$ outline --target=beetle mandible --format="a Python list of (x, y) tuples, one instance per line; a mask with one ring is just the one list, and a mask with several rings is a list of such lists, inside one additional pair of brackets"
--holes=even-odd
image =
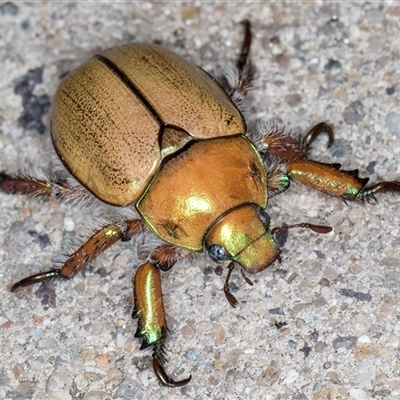
[(377, 193), (389, 191), (400, 192), (400, 182), (388, 181), (366, 186), (368, 178), (358, 178), (358, 170), (350, 171), (342, 170), (340, 164), (326, 164), (308, 159), (309, 145), (321, 134), (327, 134), (331, 145), (334, 138), (332, 127), (320, 122), (299, 140), (278, 129), (261, 129), (251, 136), (247, 131), (245, 121), (240, 108), (254, 74), (249, 56), (251, 37), (250, 22), (244, 21), (245, 33), (236, 73), (228, 79), (229, 87), (226, 91), (216, 80), (200, 68), (186, 61), (173, 52), (153, 44), (134, 43), (111, 48), (96, 55), (66, 76), (60, 84), (53, 102), (50, 130), (55, 150), (71, 176), (67, 178), (44, 179), (23, 174), (0, 173), (0, 184), (3, 191), (12, 194), (18, 193), (47, 198), (55, 197), (67, 201), (79, 198), (89, 201), (94, 197), (107, 204), (138, 213), (137, 217), (120, 220), (106, 225), (96, 232), (67, 259), (62, 267), (30, 276), (14, 284), (10, 291), (53, 278), (73, 278), (105, 250), (118, 241), (127, 241), (148, 231), (164, 242), (153, 249), (146, 262), (138, 267), (133, 281), (134, 301), (133, 317), (139, 320), (135, 336), (142, 339), (141, 350), (152, 345), (153, 369), (162, 385), (174, 387), (187, 384), (192, 376), (175, 382), (164, 370), (167, 327), (162, 296), (160, 272), (170, 269), (177, 261), (187, 257), (193, 252), (206, 252), (216, 262), (225, 262), (228, 270), (223, 292), (233, 308), (238, 302), (227, 286), (232, 270), (238, 265), (246, 282), (252, 284), (246, 274), (259, 273), (280, 258), (278, 235), (296, 227), (308, 228), (317, 233), (330, 233), (331, 227), (306, 223), (270, 228), (270, 218), (266, 211), (268, 199), (287, 190), (292, 180), (346, 201), (373, 201)]

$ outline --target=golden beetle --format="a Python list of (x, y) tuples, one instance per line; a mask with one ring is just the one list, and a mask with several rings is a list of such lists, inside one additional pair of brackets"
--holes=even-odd
[(367, 179), (358, 178), (358, 171), (342, 171), (339, 164), (325, 164), (307, 159), (308, 147), (319, 134), (326, 133), (333, 143), (333, 131), (326, 123), (317, 124), (301, 141), (277, 129), (260, 129), (257, 135), (249, 135), (239, 106), (246, 94), (254, 72), (248, 57), (251, 43), (250, 23), (245, 21), (245, 37), (235, 75), (228, 79), (229, 88), (226, 92), (214, 78), (173, 52), (152, 44), (135, 43), (114, 47), (94, 56), (63, 79), (54, 98), (51, 121), (51, 135), (57, 154), (72, 177), (65, 179), (44, 179), (31, 176), (0, 173), (0, 183), (3, 191), (72, 200), (76, 198), (90, 200), (93, 196), (105, 203), (125, 209), (136, 210), (142, 218), (124, 218), (104, 226), (94, 234), (66, 260), (62, 267), (28, 277), (14, 284), (11, 290), (53, 278), (72, 278), (101, 253), (119, 240), (126, 241), (148, 230), (165, 242), (153, 248), (146, 262), (139, 266), (134, 277), (134, 318), (138, 318), (136, 337), (142, 338), (142, 349), (153, 345), (153, 369), (160, 382), (168, 386), (180, 386), (188, 383), (191, 377), (176, 382), (164, 371), (165, 357), (164, 344), (167, 332), (161, 288), (160, 270), (168, 270), (179, 260), (204, 249), (215, 262), (227, 262), (228, 272), (223, 291), (233, 308), (238, 300), (229, 292), (228, 281), (234, 267), (239, 266), (246, 282), (251, 284), (245, 273), (253, 274), (262, 271), (279, 258), (278, 234), (295, 227), (309, 228), (318, 233), (328, 233), (332, 228), (304, 223), (270, 229), (270, 220), (266, 210), (268, 198), (288, 190), (291, 180), (344, 200), (374, 200), (377, 192), (400, 191), (400, 182), (382, 182), (366, 188)]

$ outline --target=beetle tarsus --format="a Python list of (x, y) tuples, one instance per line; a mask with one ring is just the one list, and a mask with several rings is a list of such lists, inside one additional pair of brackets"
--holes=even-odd
[(61, 274), (59, 269), (54, 269), (52, 270), (32, 275), (21, 280), (15, 283), (11, 288), (11, 292), (15, 292), (18, 288), (23, 287), (24, 287), (45, 281), (51, 279), (56, 278), (60, 278)]
[(377, 198), (376, 200), (375, 194), (379, 193), (392, 192), (400, 192), (400, 182), (394, 181), (384, 181), (363, 189), (357, 194), (357, 199), (364, 200), (368, 202), (373, 202), (377, 203)]
[(321, 122), (316, 125), (310, 129), (310, 130), (305, 136), (302, 141), (304, 145), (308, 148), (309, 148), (312, 143), (320, 134), (325, 133), (327, 134), (328, 138), (328, 148), (333, 144), (334, 140), (334, 134), (333, 130), (331, 126), (324, 122)]
[(152, 363), (154, 372), (159, 381), (163, 386), (172, 387), (178, 387), (183, 386), (189, 383), (191, 379), (192, 375), (189, 375), (189, 377), (179, 381), (175, 381), (168, 376), (162, 364), (162, 362), (159, 357), (155, 356), (153, 357), (153, 361)]

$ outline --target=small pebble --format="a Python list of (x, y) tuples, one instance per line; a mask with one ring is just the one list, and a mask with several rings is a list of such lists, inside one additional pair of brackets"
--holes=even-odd
[(94, 359), (96, 363), (97, 364), (103, 367), (107, 367), (110, 363), (110, 361), (107, 355), (103, 354), (101, 355), (99, 355)]
[(70, 232), (72, 232), (74, 230), (75, 226), (74, 220), (69, 216), (66, 216), (64, 219), (64, 227), (65, 231)]
[(291, 369), (287, 371), (286, 376), (284, 380), (285, 383), (287, 384), (291, 384), (295, 382), (298, 378), (299, 377), (299, 373), (297, 370)]
[(347, 107), (346, 107), (343, 113), (343, 118), (345, 122), (349, 125), (354, 125), (358, 123), (360, 121), (362, 121), (365, 116), (365, 114), (363, 106), (361, 102), (357, 101), (352, 103)]
[(83, 396), (83, 400), (102, 400), (106, 398), (107, 397), (107, 393), (102, 391), (90, 391), (84, 394), (86, 395)]
[(118, 327), (124, 327), (126, 324), (126, 319), (122, 318), (118, 318), (116, 323)]
[(342, 67), (341, 63), (337, 60), (329, 59), (327, 63), (324, 67), (324, 68), (326, 71), (330, 71), (336, 69), (340, 69)]
[(278, 363), (274, 362), (276, 361), (271, 361), (271, 364), (267, 367), (265, 371), (264, 370), (258, 379), (256, 383), (260, 386), (269, 387), (271, 386), (278, 381), (282, 373), (282, 371), (279, 367)]
[(24, 381), (26, 382), (21, 382), (17, 387), (17, 388), (7, 393), (7, 397), (11, 399), (29, 399), (33, 398), (33, 394), (35, 390), (36, 386), (35, 382)]
[(183, 5), (180, 7), (181, 13), (181, 20), (187, 24), (187, 25), (191, 25), (195, 20), (199, 19), (200, 15), (200, 7), (192, 5)]
[(121, 371), (117, 368), (110, 368), (107, 372), (107, 374), (106, 375), (108, 380), (111, 381), (111, 380), (115, 381), (117, 380), (122, 381), (123, 377), (123, 375)]
[(220, 345), (224, 342), (225, 336), (225, 330), (222, 325), (218, 325), (220, 324), (216, 325), (215, 325), (212, 330), (212, 334), (216, 345)]
[(93, 360), (97, 353), (97, 352), (95, 349), (91, 348), (84, 348), (81, 353), (81, 356), (82, 360), (87, 361)]
[(369, 398), (368, 394), (362, 389), (356, 388), (352, 388), (349, 390), (350, 398), (351, 399), (357, 400), (361, 400), (368, 399)]
[(117, 335), (116, 342), (117, 345), (120, 349), (124, 348), (124, 347), (126, 343), (126, 338), (124, 334), (120, 332)]
[(400, 137), (400, 113), (397, 113), (393, 112), (391, 113), (390, 113), (386, 116), (385, 121), (387, 127), (391, 134)]
[(267, 311), (271, 314), (275, 315), (279, 315), (284, 316), (285, 314), (282, 308), (278, 307), (276, 308), (270, 309)]
[(65, 389), (69, 390), (72, 384), (73, 378), (72, 380), (73, 374), (72, 370), (62, 367), (54, 371), (49, 377), (46, 384), (48, 390), (53, 392), (58, 391)]
[(366, 335), (363, 335), (359, 337), (358, 340), (359, 343), (364, 343), (368, 344), (371, 343), (371, 339)]
[(4, 2), (0, 7), (0, 12), (4, 15), (13, 15), (13, 16), (18, 14), (19, 10), (18, 6), (11, 2)]
[(193, 337), (195, 334), (195, 329), (190, 325), (185, 325), (181, 330), (182, 335), (187, 339)]
[(339, 349), (340, 348), (350, 349), (350, 348), (354, 347), (357, 341), (357, 337), (353, 336), (349, 336), (347, 337), (339, 337), (333, 340), (333, 346), (335, 350)]
[(186, 359), (194, 362), (196, 366), (204, 365), (204, 360), (201, 355), (199, 351), (196, 349), (193, 348), (186, 351), (185, 356)]
[(122, 382), (118, 388), (118, 389), (115, 395), (115, 398), (122, 399), (134, 399), (137, 394), (137, 392), (139, 392), (142, 385), (137, 380), (131, 379), (128, 378), (123, 381)]

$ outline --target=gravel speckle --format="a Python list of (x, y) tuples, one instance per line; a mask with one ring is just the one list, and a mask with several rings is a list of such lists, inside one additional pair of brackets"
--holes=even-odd
[(36, 130), (42, 134), (46, 131), (46, 128), (42, 121), (42, 116), (48, 112), (50, 108), (50, 99), (48, 95), (44, 94), (39, 96), (33, 93), (36, 85), (42, 82), (43, 67), (29, 70), (27, 74), (15, 80), (14, 84), (15, 84), (14, 90), (15, 94), (22, 95), (24, 112), (18, 120), (19, 124), (25, 129), (30, 130)]
[(141, 392), (140, 386), (137, 380), (131, 379), (126, 379), (119, 385), (118, 389), (115, 394), (114, 399), (119, 399), (117, 398), (126, 399), (130, 399), (130, 398), (134, 399), (136, 397), (134, 397), (137, 392), (137, 391)]
[(26, 381), (24, 382), (20, 382), (20, 383), (16, 389), (7, 393), (7, 397), (8, 397), (14, 400), (24, 400), (32, 398), (35, 388), (35, 382), (32, 382)]
[(356, 292), (350, 289), (338, 289), (338, 293), (339, 293), (344, 296), (357, 299), (357, 300), (364, 301), (371, 301), (372, 297), (369, 293)]
[(326, 71), (330, 71), (336, 69), (340, 69), (342, 67), (341, 63), (337, 60), (329, 59), (327, 63), (324, 67), (324, 68)]
[(356, 124), (361, 121), (362, 121), (365, 116), (365, 114), (362, 103), (359, 101), (357, 101), (352, 103), (347, 107), (346, 108), (343, 113), (343, 118), (346, 123), (350, 125)]
[(284, 316), (285, 314), (283, 309), (278, 307), (278, 308), (269, 309), (268, 312), (271, 314), (275, 315), (279, 315)]
[(391, 113), (390, 113), (386, 116), (385, 121), (386, 125), (390, 132), (392, 134), (398, 137), (400, 137), (400, 113), (397, 113), (393, 112)]
[(19, 9), (17, 5), (11, 2), (4, 2), (0, 7), (0, 12), (4, 15), (10, 15), (14, 16), (18, 14)]
[(333, 340), (333, 346), (335, 350), (337, 350), (341, 348), (350, 349), (354, 347), (357, 341), (357, 337), (351, 336), (347, 336), (349, 337), (339, 337)]
[(202, 356), (199, 351), (193, 348), (188, 350), (185, 353), (185, 357), (186, 359), (191, 361), (194, 362), (195, 365), (199, 366), (204, 364), (204, 360)]

